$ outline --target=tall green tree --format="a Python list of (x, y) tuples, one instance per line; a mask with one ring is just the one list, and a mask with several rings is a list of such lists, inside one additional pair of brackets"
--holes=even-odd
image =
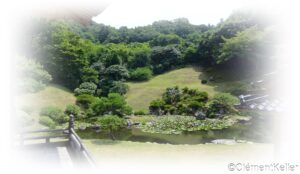
[(88, 53), (92, 48), (92, 43), (89, 41), (83, 39), (78, 35), (72, 32), (65, 23), (61, 22), (50, 22), (47, 30), (40, 35), (35, 38), (35, 45), (36, 51), (35, 58), (43, 64), (46, 70), (53, 76), (53, 80), (57, 83), (61, 84), (72, 89), (78, 86), (82, 80), (81, 77), (81, 73), (84, 68), (88, 66), (89, 63), (87, 57)]
[(178, 65), (180, 65), (182, 62), (182, 55), (178, 48), (177, 48), (174, 46), (167, 46), (165, 47), (156, 47), (152, 48), (151, 57), (151, 63), (153, 67), (153, 71), (155, 74), (159, 74), (171, 69)]

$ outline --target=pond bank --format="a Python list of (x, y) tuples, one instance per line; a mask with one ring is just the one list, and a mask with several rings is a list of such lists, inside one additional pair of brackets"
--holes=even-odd
[[(153, 142), (163, 144), (200, 144), (213, 143), (212, 140), (223, 139), (229, 139), (239, 141), (253, 142), (260, 143), (271, 143), (273, 138), (272, 133), (272, 124), (269, 123), (271, 118), (262, 120), (258, 117), (254, 117), (246, 123), (238, 123), (228, 128), (217, 130), (212, 130), (190, 131), (184, 132), (180, 134), (173, 134), (153, 133), (145, 132), (137, 126), (133, 126), (130, 128), (124, 128), (118, 131), (114, 132), (114, 134), (117, 140), (125, 141), (142, 142)], [(101, 130), (98, 132), (92, 129), (87, 128), (86, 130), (78, 130), (79, 136), (84, 139), (110, 139), (109, 134), (103, 130)]]

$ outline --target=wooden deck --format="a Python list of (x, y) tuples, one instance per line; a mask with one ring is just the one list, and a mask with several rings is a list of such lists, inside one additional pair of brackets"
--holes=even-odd
[(80, 138), (76, 133), (74, 129), (74, 118), (71, 114), (69, 123), (69, 127), (65, 129), (43, 130), (39, 130), (23, 132), (19, 134), (18, 140), (14, 147), (18, 157), (29, 165), (42, 167), (43, 166), (47, 167), (64, 168), (90, 167), (92, 168), (97, 167), (92, 157), (82, 142)]

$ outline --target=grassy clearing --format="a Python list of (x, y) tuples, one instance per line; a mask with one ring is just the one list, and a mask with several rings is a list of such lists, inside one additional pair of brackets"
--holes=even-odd
[(213, 95), (218, 92), (214, 88), (214, 86), (202, 84), (199, 78), (202, 72), (194, 67), (190, 66), (191, 67), (187, 67), (171, 71), (161, 75), (156, 76), (152, 79), (146, 82), (131, 82), (127, 83), (129, 86), (129, 90), (126, 96), (127, 97), (127, 101), (131, 107), (135, 110), (147, 110), (149, 105), (152, 100), (160, 98), (162, 94), (168, 86), (169, 87), (175, 86), (184, 87), (195, 88), (208, 92), (209, 96)]
[[(50, 85), (43, 89), (43, 90), (36, 93), (30, 93), (22, 95), (16, 97), (17, 102), (16, 107), (20, 110), (22, 110), (32, 116), (35, 120), (37, 122), (40, 110), (44, 107), (49, 106), (54, 106), (64, 110), (67, 105), (70, 104), (74, 104), (76, 100), (76, 99), (72, 92), (65, 88), (58, 85)], [(36, 126), (40, 126), (38, 125), (34, 125), (34, 127)]]

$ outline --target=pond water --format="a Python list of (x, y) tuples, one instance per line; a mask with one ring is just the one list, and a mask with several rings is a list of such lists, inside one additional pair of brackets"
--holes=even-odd
[[(192, 132), (185, 132), (179, 135), (171, 134), (171, 135), (155, 133), (146, 133), (135, 127), (127, 128), (122, 129), (114, 133), (117, 140), (121, 140), (139, 142), (154, 142), (158, 143), (181, 144), (198, 144), (209, 143), (213, 140), (220, 139), (231, 139), (262, 143), (272, 143), (272, 120), (268, 114), (268, 117), (264, 116), (256, 116), (246, 123), (239, 123), (229, 128), (224, 129), (220, 130), (198, 131)], [(110, 139), (108, 132), (103, 131), (97, 132), (91, 129), (84, 130), (77, 130), (77, 132), (81, 138), (86, 139)]]

